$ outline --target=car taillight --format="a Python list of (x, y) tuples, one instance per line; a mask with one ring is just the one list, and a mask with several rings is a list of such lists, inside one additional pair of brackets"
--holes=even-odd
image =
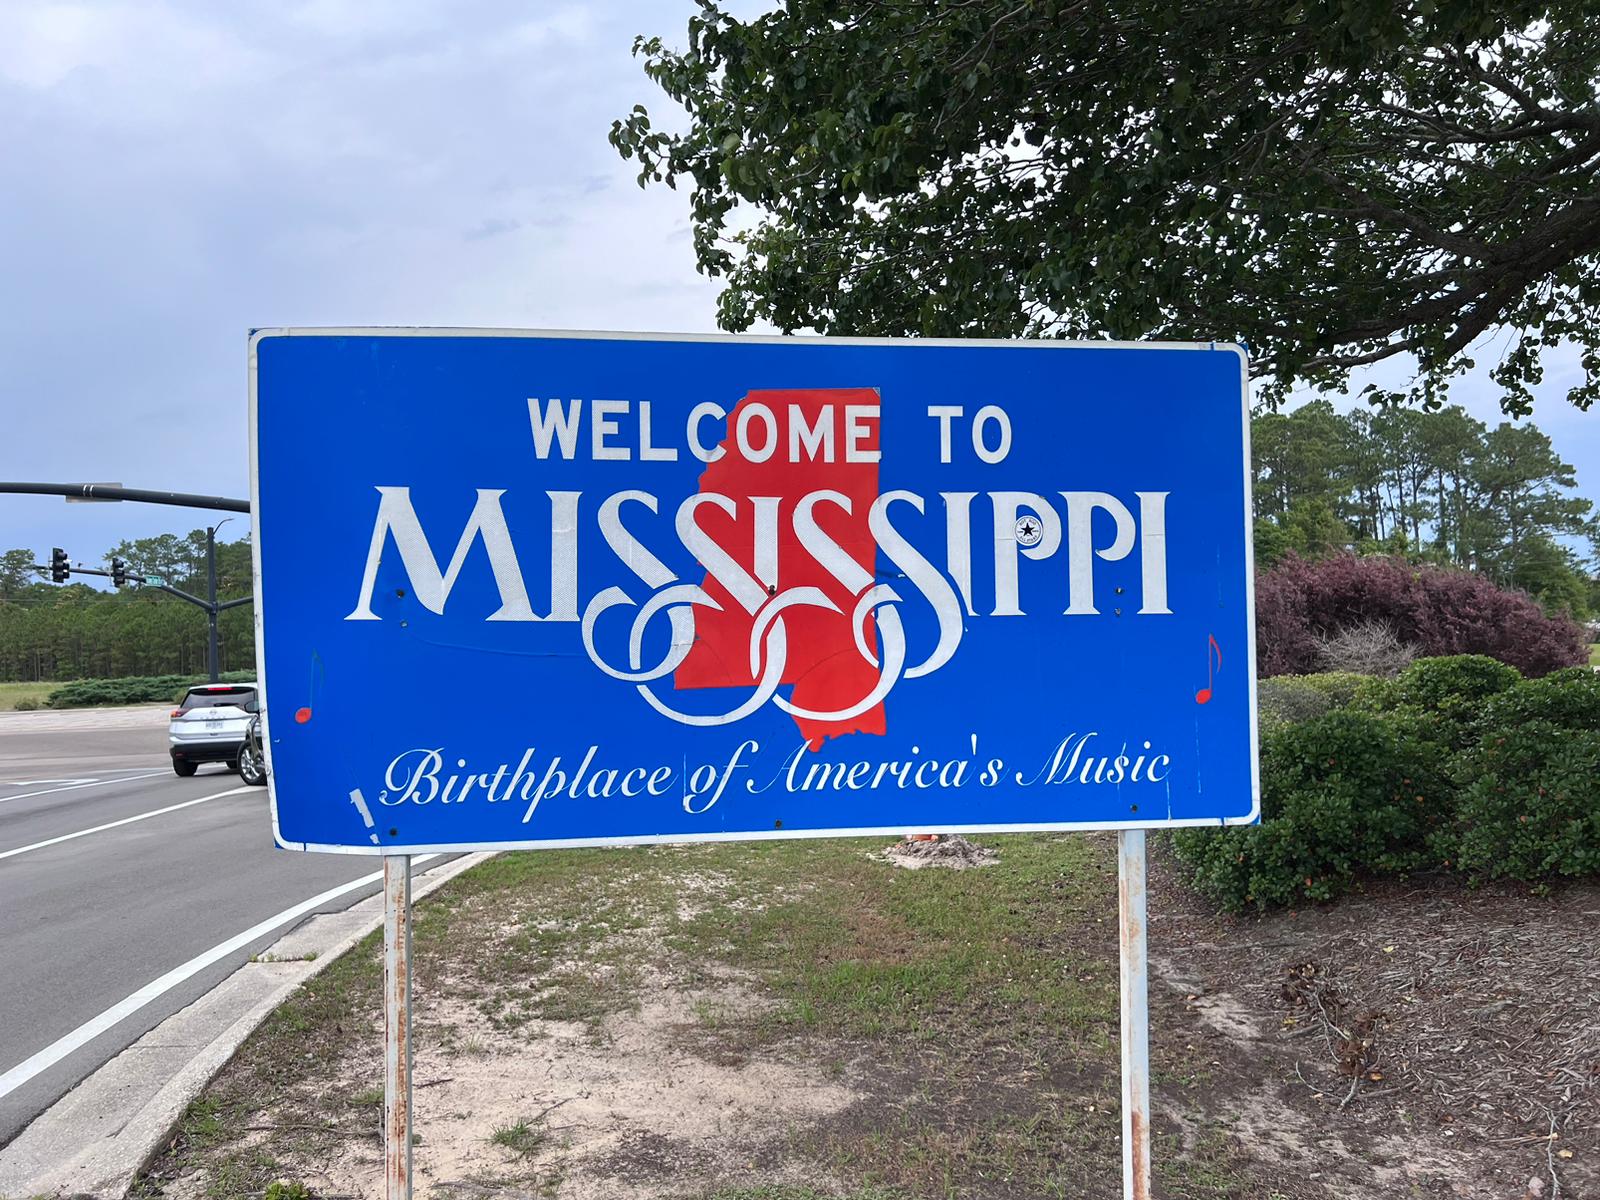
[(180, 717), (184, 711), (180, 708), (176, 708), (171, 711), (170, 717), (175, 718)]

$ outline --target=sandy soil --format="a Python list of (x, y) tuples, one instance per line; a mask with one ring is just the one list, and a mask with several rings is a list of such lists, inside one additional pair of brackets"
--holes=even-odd
[[(423, 1048), (416, 1059), (415, 1192), (418, 1197), (550, 1193), (572, 1200), (645, 1200), (673, 1193), (676, 1179), (712, 1163), (736, 1165), (793, 1125), (842, 1113), (861, 1098), (851, 1089), (794, 1063), (754, 1058), (735, 1065), (707, 1060), (680, 1045), (676, 1032), (700, 1024), (708, 1003), (737, 1019), (762, 1003), (743, 987), (728, 983), (714, 990), (687, 991), (657, 986), (636, 1013), (610, 1018), (597, 1038), (588, 1025), (544, 1021), (509, 1037), (473, 1013), (451, 1013), (467, 1049)], [(372, 1139), (345, 1143), (330, 1155), (278, 1153), (292, 1174), (319, 1195), (382, 1199), (381, 1147)], [(374, 1076), (365, 1043), (337, 1072), (346, 1086)], [(526, 1152), (494, 1144), (494, 1134), (522, 1124), (530, 1130)], [(202, 1197), (209, 1181), (197, 1174), (166, 1187), (167, 1196)], [(419, 1026), (440, 1015), (426, 1002), (417, 1003)]]

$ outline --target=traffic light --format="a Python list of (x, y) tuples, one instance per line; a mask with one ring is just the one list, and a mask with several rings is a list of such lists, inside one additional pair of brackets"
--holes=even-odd
[(114, 557), (111, 561), (111, 576), (114, 587), (119, 588), (123, 587), (127, 581), (126, 564), (119, 558)]
[(64, 549), (57, 547), (52, 549), (51, 566), (51, 572), (53, 583), (63, 583), (68, 581), (71, 572), (69, 556)]

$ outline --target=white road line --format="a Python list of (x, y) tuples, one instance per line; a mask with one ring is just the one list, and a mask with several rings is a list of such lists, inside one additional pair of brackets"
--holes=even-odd
[(157, 771), (116, 779), (94, 780), (87, 782), (76, 783), (69, 786), (51, 788), (39, 791), (12, 795), (0, 796), (0, 804), (12, 801), (72, 790), (78, 790), (89, 787), (135, 781), (141, 779), (152, 778), (167, 772)]
[[(198, 973), (284, 924), (311, 912), (327, 902), (381, 880), (380, 870), (326, 891), (276, 914), (202, 953), (161, 976), (9, 1070), (0, 1075), (0, 1100), (81, 1047)], [(412, 857), (413, 866), (440, 856), (429, 854)]]
[(146, 812), (101, 825), (0, 852), (0, 860), (147, 819), (224, 797), (257, 790), (253, 787), (243, 786)]
[[(101, 782), (100, 776), (94, 777), (76, 777), (46, 778), (23, 780), (0, 781), (0, 786), (14, 787), (38, 786), (46, 784), (72, 784)], [(136, 768), (104, 768), (101, 770), (124, 774), (147, 770), (150, 764)], [(104, 782), (115, 782), (113, 779)]]

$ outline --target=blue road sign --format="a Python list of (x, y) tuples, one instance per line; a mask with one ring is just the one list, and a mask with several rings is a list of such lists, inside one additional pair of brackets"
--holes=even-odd
[(257, 613), (275, 838), (288, 848), (372, 852), (883, 833), (1152, 827), (1249, 822), (1258, 816), (1246, 365), (1235, 346), (835, 340), (415, 330), (264, 330), (250, 339)]

